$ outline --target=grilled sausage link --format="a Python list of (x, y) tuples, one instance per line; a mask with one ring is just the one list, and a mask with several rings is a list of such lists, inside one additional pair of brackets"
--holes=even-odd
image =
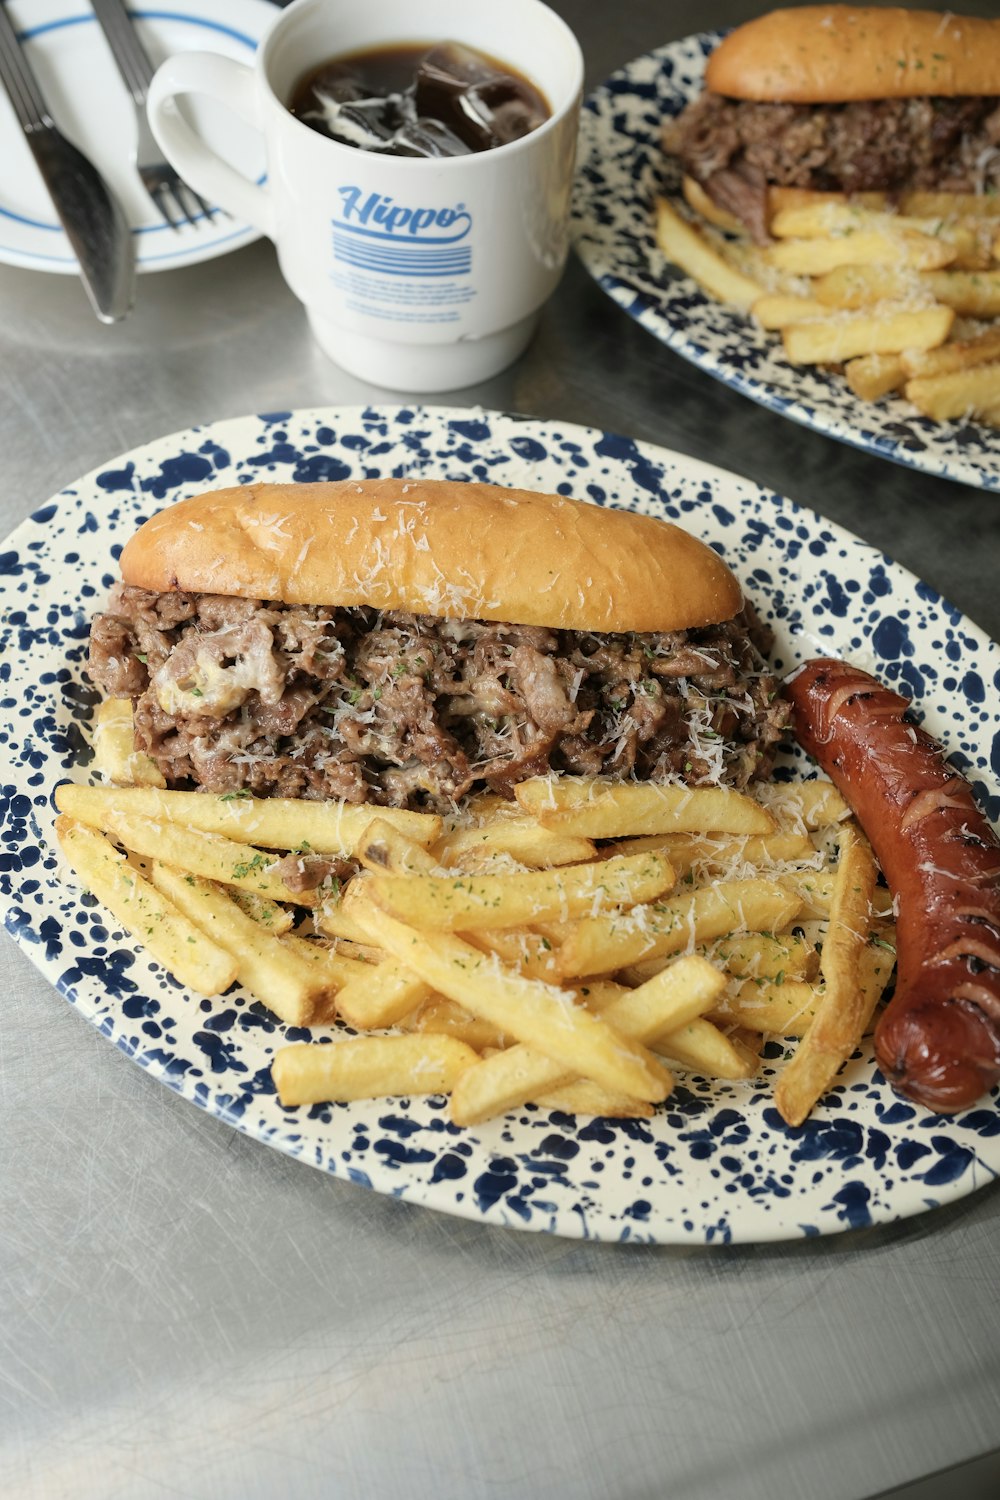
[(940, 746), (909, 719), (907, 700), (847, 663), (822, 659), (808, 661), (786, 684), (798, 741), (819, 763), (853, 808), (875, 851), (893, 895), (897, 924), (897, 990), (876, 1027), (875, 1050), (880, 1067), (897, 1091), (932, 1110), (946, 1114), (969, 1106), (1000, 1079), (1000, 839), (976, 803), (969, 783), (946, 764)]

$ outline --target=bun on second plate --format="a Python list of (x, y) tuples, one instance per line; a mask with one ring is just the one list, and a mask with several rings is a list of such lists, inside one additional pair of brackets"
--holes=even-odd
[(821, 4), (771, 12), (737, 27), (724, 38), (707, 62), (705, 79), (708, 90), (736, 99), (788, 103), (832, 103), (891, 98), (979, 96), (1000, 94), (1000, 20), (963, 17), (944, 12)]

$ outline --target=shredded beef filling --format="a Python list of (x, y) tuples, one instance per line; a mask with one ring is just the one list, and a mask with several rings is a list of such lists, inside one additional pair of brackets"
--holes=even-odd
[(510, 797), (517, 782), (550, 771), (740, 787), (769, 773), (788, 713), (763, 656), (770, 639), (750, 608), (723, 624), (683, 632), (615, 635), (441, 618), (360, 608), (340, 609), (181, 593), (156, 594), (120, 585), (92, 627), (89, 674), (107, 695), (133, 700), (136, 747), (153, 757), (170, 787), (201, 786), (210, 792), (334, 799), (448, 812), (467, 793), (486, 788)]
[(882, 190), (894, 193), (906, 190), (985, 192), (1000, 188), (1000, 97), (925, 97), (850, 102), (838, 105), (773, 104), (732, 99), (707, 91), (664, 128), (664, 146), (720, 205), (739, 217), (758, 241), (766, 239), (766, 193), (768, 185), (851, 192)]

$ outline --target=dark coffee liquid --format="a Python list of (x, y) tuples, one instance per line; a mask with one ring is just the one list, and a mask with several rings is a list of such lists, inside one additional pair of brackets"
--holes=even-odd
[(441, 158), (488, 150), (522, 138), (549, 119), (550, 108), (537, 87), (502, 63), (475, 50), (449, 42), (434, 46), (399, 44), (328, 60), (298, 80), (288, 107), (291, 113), (310, 127), (342, 143), (382, 154)]

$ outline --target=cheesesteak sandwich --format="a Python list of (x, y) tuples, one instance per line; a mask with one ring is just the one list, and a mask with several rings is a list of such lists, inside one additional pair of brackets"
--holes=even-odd
[(767, 240), (767, 191), (770, 186), (846, 192), (918, 190), (980, 194), (1000, 187), (1000, 21), (894, 8), (816, 5), (771, 12), (735, 29), (724, 38), (707, 62), (704, 93), (664, 129), (664, 146), (718, 206), (739, 219), (759, 243)]
[(518, 781), (550, 771), (740, 787), (769, 773), (787, 710), (762, 655), (769, 641), (730, 570), (712, 549), (668, 522), (549, 495), (471, 483), (385, 479), (324, 484), (256, 484), (208, 493), (177, 503), (146, 522), (121, 552), (122, 581), (92, 626), (89, 671), (105, 695), (132, 700), (136, 749), (153, 757), (169, 787), (362, 802), (450, 812), (470, 793), (488, 789), (510, 798)]

